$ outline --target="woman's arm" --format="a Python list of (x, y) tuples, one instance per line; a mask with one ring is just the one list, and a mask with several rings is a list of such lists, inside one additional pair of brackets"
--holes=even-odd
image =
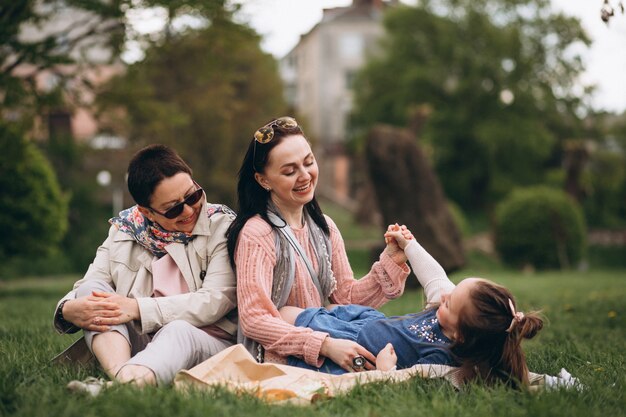
[(365, 305), (377, 308), (381, 306), (391, 299), (397, 298), (403, 293), (406, 280), (410, 271), (402, 256), (400, 264), (396, 263), (386, 250), (381, 255), (379, 261), (375, 262), (369, 272), (363, 278), (356, 280), (350, 266), (341, 234), (332, 220), (326, 216), (331, 231), (330, 235), (332, 247), (332, 267), (337, 283), (337, 289), (331, 296), (332, 301), (339, 304), (356, 304)]
[(279, 312), (271, 299), (271, 294), (273, 278), (273, 270), (276, 264), (274, 239), (269, 225), (259, 219), (252, 218), (242, 230), (235, 254), (235, 259), (237, 275), (237, 291), (239, 310), (239, 318), (242, 330), (246, 336), (262, 344), (266, 350), (280, 356), (286, 356), (293, 355), (302, 357), (308, 363), (317, 367), (321, 366), (323, 359), (320, 355), (320, 350), (327, 334), (322, 332), (317, 332), (307, 328), (293, 326), (282, 319)]
[(85, 281), (97, 279), (108, 283), (113, 286), (110, 270), (109, 255), (109, 248), (118, 229), (112, 226), (109, 230), (109, 236), (97, 250), (96, 255), (83, 278), (75, 283), (72, 290), (61, 299), (57, 304), (53, 321), (54, 328), (60, 333), (72, 333), (80, 329), (96, 331), (106, 331), (110, 329), (102, 318), (112, 319), (120, 316), (121, 312), (116, 304), (91, 295), (77, 298), (75, 290)]

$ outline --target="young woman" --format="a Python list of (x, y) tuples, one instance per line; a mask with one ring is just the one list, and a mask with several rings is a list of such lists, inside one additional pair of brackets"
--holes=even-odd
[(338, 304), (356, 303), (376, 307), (402, 294), (409, 271), (404, 253), (396, 244), (388, 246), (366, 276), (359, 280), (354, 279), (340, 233), (332, 220), (323, 214), (315, 198), (315, 191), (318, 179), (318, 165), (309, 143), (295, 120), (289, 116), (273, 120), (256, 131), (247, 151), (239, 172), (238, 190), (239, 208), (237, 218), (230, 227), (227, 235), (230, 260), (236, 271), (239, 318), (241, 341), (246, 344), (259, 361), (285, 363), (288, 356), (293, 355), (300, 357), (308, 364), (318, 367), (327, 357), (347, 370), (351, 369), (354, 357), (362, 356), (374, 362), (374, 356), (356, 342), (329, 337), (327, 333), (294, 326), (281, 318), (278, 309), (284, 306), (319, 307), (331, 302)]
[(236, 333), (235, 314), (236, 299), (235, 278), (228, 260), (225, 233), (234, 218), (234, 213), (225, 206), (207, 203), (202, 189), (192, 178), (192, 171), (172, 149), (161, 145), (153, 145), (140, 150), (131, 160), (128, 170), (128, 188), (137, 205), (121, 212), (119, 216), (112, 219), (108, 237), (98, 249), (94, 260), (85, 275), (57, 305), (53, 324), (60, 333), (71, 333), (83, 329), (84, 341), (60, 355), (61, 359), (72, 361), (94, 355), (109, 377), (122, 383), (132, 381), (138, 384), (166, 384), (172, 381), (177, 371), (190, 368), (232, 344)]

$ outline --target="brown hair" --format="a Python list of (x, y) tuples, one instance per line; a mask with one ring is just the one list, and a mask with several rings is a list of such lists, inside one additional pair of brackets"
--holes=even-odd
[(128, 176), (127, 183), (130, 194), (138, 205), (145, 207), (150, 207), (151, 199), (155, 189), (163, 179), (171, 177), (181, 172), (192, 175), (192, 170), (174, 150), (164, 145), (158, 144), (152, 144), (143, 148), (136, 153), (131, 160), (128, 167)]
[(461, 363), (463, 380), (481, 379), (490, 385), (500, 382), (515, 388), (528, 386), (528, 370), (524, 353), (521, 345), (522, 339), (531, 339), (543, 328), (543, 320), (538, 312), (530, 312), (516, 320), (509, 304), (509, 299), (517, 311), (515, 299), (507, 288), (487, 280), (479, 280), (469, 291), (470, 301), (459, 315), (458, 326), (458, 339), (450, 349)]

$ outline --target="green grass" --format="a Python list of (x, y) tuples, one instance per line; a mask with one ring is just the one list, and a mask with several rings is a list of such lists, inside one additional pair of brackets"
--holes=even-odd
[(383, 236), (386, 226), (384, 228), (374, 225), (361, 225), (356, 222), (352, 213), (345, 209), (327, 200), (324, 200), (319, 202), (324, 213), (332, 218), (341, 232), (343, 238), (346, 242), (346, 247), (356, 246), (363, 247), (363, 245), (380, 244), (384, 243)]
[[(503, 270), (489, 274), (482, 270), (467, 270), (452, 275), (455, 282), (468, 275), (481, 275), (507, 285), (516, 295), (523, 310), (541, 309), (550, 321), (537, 338), (525, 344), (529, 365), (532, 371), (555, 374), (564, 366), (587, 386), (583, 392), (560, 390), (535, 395), (499, 388), (489, 389), (475, 384), (458, 393), (444, 381), (415, 379), (401, 384), (376, 384), (359, 387), (347, 395), (305, 407), (267, 405), (249, 396), (237, 396), (220, 389), (183, 395), (168, 387), (139, 390), (129, 386), (118, 386), (106, 391), (95, 399), (68, 393), (65, 388), (68, 380), (103, 375), (95, 368), (62, 367), (49, 365), (49, 360), (75, 337), (57, 335), (51, 328), (51, 316), (55, 304), (76, 277), (34, 278), (0, 283), (0, 416), (106, 416), (119, 417), (143, 415), (172, 417), (177, 416), (342, 416), (501, 416), (624, 416), (626, 412), (625, 390), (626, 304), (626, 271), (554, 272), (529, 275)], [(386, 305), (383, 310), (389, 314), (399, 314), (419, 310), (422, 300), (420, 291), (412, 291)]]

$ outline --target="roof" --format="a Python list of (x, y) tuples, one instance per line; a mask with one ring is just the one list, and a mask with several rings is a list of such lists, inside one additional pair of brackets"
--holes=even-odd
[(288, 57), (303, 41), (320, 27), (331, 23), (335, 23), (343, 21), (378, 21), (382, 18), (383, 10), (398, 3), (398, 0), (353, 0), (352, 6), (323, 9), (323, 15), (322, 20), (315, 25), (310, 31), (305, 34), (301, 35), (300, 40), (296, 46), (287, 54)]

